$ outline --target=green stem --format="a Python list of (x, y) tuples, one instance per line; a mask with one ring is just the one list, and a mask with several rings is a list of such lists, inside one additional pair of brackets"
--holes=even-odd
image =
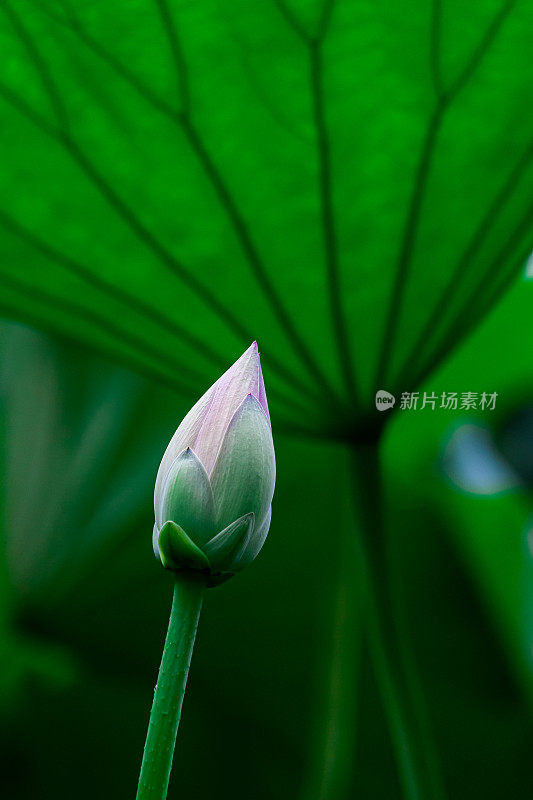
[(175, 575), (173, 602), (148, 728), (138, 786), (137, 800), (166, 800), (177, 732), (189, 669), (205, 588), (205, 579), (183, 572)]
[(347, 800), (352, 797), (357, 723), (357, 703), (359, 672), (361, 628), (358, 588), (359, 560), (353, 544), (352, 531), (350, 525), (343, 525), (339, 540), (338, 563), (335, 578), (335, 586), (327, 639), (323, 646), (324, 662), (320, 666), (319, 704), (316, 724), (312, 729), (311, 755), (301, 800)]
[[(406, 660), (405, 643), (401, 641), (395, 603), (391, 591), (387, 543), (382, 516), (383, 504), (378, 444), (354, 448), (353, 456), (355, 497), (354, 506), (358, 525), (360, 553), (364, 568), (365, 612), (368, 640), (393, 744), (404, 796), (408, 800), (434, 800), (442, 795), (436, 788), (433, 754), (429, 752), (426, 730), (420, 724), (419, 704), (421, 700), (420, 696), (414, 699), (411, 693), (414, 664), (412, 659)], [(406, 669), (409, 662), (409, 674)]]
[(399, 560), (391, 550), (389, 561), (389, 580), (391, 595), (395, 610), (396, 627), (407, 684), (416, 721), (424, 749), (424, 757), (428, 771), (428, 778), (430, 782), (430, 796), (436, 800), (445, 800), (446, 796), (440, 760), (433, 734), (432, 726), (421, 683), (418, 668), (413, 650), (411, 631), (404, 595), (402, 590)]

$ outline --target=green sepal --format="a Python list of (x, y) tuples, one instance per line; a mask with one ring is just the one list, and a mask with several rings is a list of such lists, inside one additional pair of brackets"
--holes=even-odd
[(209, 558), (213, 573), (228, 572), (233, 573), (237, 571), (255, 522), (255, 516), (252, 512), (239, 517), (209, 541), (204, 547), (204, 551)]
[(159, 553), (163, 566), (167, 569), (175, 570), (188, 569), (203, 571), (210, 571), (210, 565), (209, 559), (194, 543), (180, 526), (172, 521), (167, 521), (160, 530), (158, 541)]

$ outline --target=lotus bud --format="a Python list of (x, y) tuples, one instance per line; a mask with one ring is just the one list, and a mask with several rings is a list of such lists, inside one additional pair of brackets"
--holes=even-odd
[(211, 585), (222, 582), (254, 560), (263, 545), (269, 529), (275, 480), (275, 460), (270, 420), (258, 349), (255, 341), (225, 374), (205, 393), (184, 418), (167, 447), (157, 474), (154, 499), (155, 519), (153, 544), (155, 553), (165, 567), (172, 570), (191, 569), (209, 573)]

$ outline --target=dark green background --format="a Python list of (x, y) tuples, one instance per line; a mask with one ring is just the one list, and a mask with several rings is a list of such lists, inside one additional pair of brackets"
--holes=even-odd
[[(151, 554), (153, 480), (165, 446), (188, 407), (251, 342), (258, 338), (272, 415), (279, 474), (270, 536), (258, 561), (239, 577), (208, 595), (193, 663), (169, 797), (392, 798), (402, 796), (374, 673), (361, 632), (364, 621), (355, 556), (340, 549), (359, 487), (350, 485), (345, 442), (360, 441), (389, 420), (382, 439), (389, 541), (449, 798), (527, 796), (531, 792), (533, 577), (527, 535), (531, 514), (529, 488), (482, 497), (458, 489), (441, 468), (446, 445), (457, 426), (474, 422), (503, 434), (532, 395), (531, 283), (524, 279), (524, 263), (532, 248), (531, 6), (523, 0), (481, 0), (472, 7), (451, 0), (378, 2), (120, 0), (71, 3), (66, 0), (4, 0), (0, 10), (0, 308), (9, 321), (1, 328), (2, 478), (1, 684), (2, 790), (6, 797), (133, 797), (171, 593), (170, 581)], [(348, 742), (348, 783), (321, 794), (323, 709), (328, 662), (344, 640), (356, 690), (347, 689), (345, 716), (355, 723)], [(400, 411), (382, 417), (374, 408), (374, 391), (498, 391), (496, 412)], [(345, 635), (331, 630), (340, 562), (347, 573)], [(513, 445), (506, 454), (520, 471), (524, 457)], [(528, 428), (519, 429), (518, 440), (527, 456)]]

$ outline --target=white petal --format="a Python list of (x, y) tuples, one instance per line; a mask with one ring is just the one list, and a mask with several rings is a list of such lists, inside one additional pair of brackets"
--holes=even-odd
[(275, 481), (275, 459), (271, 428), (262, 406), (254, 396), (248, 395), (235, 414), (228, 428), (211, 478), (215, 507), (216, 527), (224, 527), (241, 515), (252, 512), (255, 514), (256, 525), (261, 526), (271, 504)]
[(158, 543), (159, 537), (159, 529), (157, 525), (158, 524), (154, 524), (152, 542), (154, 554), (157, 560), (161, 561)]
[(171, 520), (179, 525), (193, 542), (199, 546), (212, 537), (214, 530), (214, 513), (213, 494), (209, 480), (201, 463), (192, 450), (188, 447), (176, 459), (169, 470), (162, 493), (161, 505), (156, 510), (156, 523), (161, 527), (166, 521)]
[(192, 448), (210, 477), (228, 425), (234, 414), (246, 396), (250, 393), (256, 396), (268, 415), (268, 410), (257, 345), (255, 341), (236, 362), (218, 379), (185, 416), (168, 445), (160, 465), (156, 479), (154, 500), (156, 509), (160, 504), (162, 490), (171, 465), (179, 454), (188, 447)]
[(238, 570), (242, 569), (253, 561), (257, 556), (262, 548), (267, 536), (271, 522), (271, 509), (270, 507), (261, 526), (255, 526), (251, 535), (248, 539), (245, 547), (241, 552), (236, 560), (234, 569)]
[(254, 513), (244, 515), (234, 521), (212, 539), (203, 547), (203, 551), (208, 558), (213, 571), (236, 572), (243, 554), (246, 550), (254, 529)]

